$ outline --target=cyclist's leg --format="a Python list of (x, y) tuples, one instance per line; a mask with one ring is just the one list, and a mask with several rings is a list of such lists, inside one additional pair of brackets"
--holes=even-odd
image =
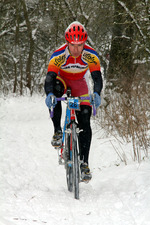
[(79, 134), (79, 142), (80, 144), (81, 158), (79, 158), (88, 164), (89, 153), (91, 141), (92, 136), (92, 132), (90, 122), (91, 113), (92, 109), (90, 106), (86, 105), (81, 105), (81, 111), (76, 111), (77, 119), (79, 124), (79, 128), (84, 130)]
[(61, 130), (61, 123), (60, 125), (62, 111), (61, 102), (58, 102), (54, 109), (54, 115), (52, 119), (54, 127), (54, 133), (56, 133), (56, 132)]
[[(54, 127), (54, 131), (56, 134), (56, 132), (61, 130), (61, 117), (62, 111), (61, 102), (59, 102), (61, 101), (57, 102), (57, 104), (54, 109), (54, 115), (52, 119)], [(63, 80), (58, 77), (57, 76), (54, 86), (54, 95), (57, 97), (61, 97), (64, 93), (66, 89), (66, 86)]]

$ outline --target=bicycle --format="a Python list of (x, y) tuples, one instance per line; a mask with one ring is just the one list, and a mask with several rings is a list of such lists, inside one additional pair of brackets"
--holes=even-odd
[[(57, 98), (57, 101), (66, 101), (67, 103), (65, 121), (63, 129), (63, 134), (61, 143), (60, 147), (54, 147), (58, 150), (59, 164), (64, 165), (65, 165), (66, 173), (66, 177), (68, 189), (68, 191), (73, 192), (74, 190), (74, 195), (75, 199), (79, 199), (79, 183), (82, 181), (79, 166), (80, 168), (80, 149), (78, 139), (78, 134), (83, 131), (79, 129), (78, 123), (76, 121), (75, 111), (80, 109), (80, 101), (84, 100), (88, 100), (91, 98), (89, 97), (72, 97), (71, 95), (71, 91), (69, 88), (67, 91), (67, 97)], [(94, 106), (93, 109), (93, 115), (96, 115), (96, 111)], [(51, 108), (51, 117), (53, 117), (53, 108)]]

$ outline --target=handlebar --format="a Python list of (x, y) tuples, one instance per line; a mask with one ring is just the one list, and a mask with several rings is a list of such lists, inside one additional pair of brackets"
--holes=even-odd
[[(90, 97), (74, 97), (70, 96), (72, 97), (64, 97), (56, 98), (57, 101), (67, 101), (69, 99), (73, 99), (86, 100), (90, 100)], [(96, 114), (96, 109), (94, 104), (93, 106), (93, 116), (97, 115)], [(52, 105), (50, 112), (51, 110), (50, 115), (51, 119), (53, 116), (53, 109), (54, 109)], [(94, 99), (94, 94), (93, 97)]]

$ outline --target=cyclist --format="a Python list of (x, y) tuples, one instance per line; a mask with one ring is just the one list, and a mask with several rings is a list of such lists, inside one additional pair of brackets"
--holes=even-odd
[[(61, 120), (61, 112), (62, 114), (61, 102), (57, 102), (56, 97), (61, 97), (66, 91), (68, 87), (71, 89), (71, 93), (73, 97), (82, 96), (88, 96), (91, 92), (88, 82), (88, 76), (89, 71), (93, 80), (93, 91), (95, 95), (94, 101), (96, 108), (100, 105), (101, 101), (100, 95), (103, 85), (101, 73), (100, 68), (100, 63), (97, 52), (91, 47), (85, 43), (87, 39), (87, 32), (83, 25), (77, 21), (75, 21), (69, 25), (65, 32), (66, 43), (57, 49), (52, 55), (49, 62), (47, 74), (45, 81), (46, 103), (49, 109), (53, 106), (54, 108), (54, 115), (52, 119), (54, 127), (54, 134), (51, 142), (53, 146), (59, 146), (62, 137)], [(91, 179), (91, 175), (90, 170), (88, 164), (89, 153), (92, 135), (90, 123), (91, 111), (92, 111), (91, 104), (92, 101), (85, 100), (80, 103), (80, 111), (76, 111), (77, 119), (80, 127), (83, 131), (79, 135), (79, 143), (81, 147), (81, 156), (80, 160), (84, 163), (81, 164), (81, 171), (87, 179)], [(52, 96), (55, 99), (52, 103)]]

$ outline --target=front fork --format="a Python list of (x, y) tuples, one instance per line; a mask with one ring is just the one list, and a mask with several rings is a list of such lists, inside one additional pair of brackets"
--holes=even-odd
[[(76, 144), (77, 142), (79, 147), (78, 139), (79, 137), (79, 133), (83, 131), (81, 128), (80, 130), (77, 123), (73, 121), (73, 123), (72, 121), (69, 125), (68, 123), (68, 127), (65, 131), (67, 135), (71, 135), (71, 137), (68, 137), (70, 141), (69, 144), (69, 146), (65, 146), (64, 150), (66, 150), (66, 152), (64, 152), (65, 156), (66, 156), (66, 160), (67, 160), (69, 164), (72, 164), (74, 159), (73, 160), (74, 154), (72, 151), (72, 144), (73, 144), (72, 142), (74, 139)], [(79, 149), (78, 156), (80, 155), (80, 147)], [(65, 143), (68, 144), (68, 140), (66, 140)], [(73, 130), (74, 128), (74, 132)], [(73, 135), (75, 136), (72, 136)]]

